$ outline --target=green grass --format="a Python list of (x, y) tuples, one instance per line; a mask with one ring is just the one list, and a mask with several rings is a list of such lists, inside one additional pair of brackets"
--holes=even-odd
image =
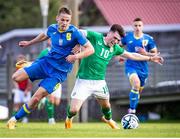
[(138, 129), (130, 130), (126, 130), (122, 129), (116, 130), (111, 129), (107, 124), (103, 123), (73, 123), (73, 128), (68, 130), (64, 129), (64, 123), (58, 123), (55, 125), (48, 125), (47, 123), (37, 122), (36, 123), (32, 122), (31, 122), (27, 124), (23, 124), (19, 122), (16, 129), (14, 130), (10, 130), (6, 128), (6, 123), (1, 121), (0, 124), (0, 138), (14, 137), (15, 138), (29, 138), (34, 137), (32, 138), (41, 137), (41, 138), (45, 137), (54, 138), (52, 137), (61, 138), (69, 137), (78, 138), (89, 138), (108, 137), (106, 138), (119, 137), (117, 138), (124, 137), (130, 138), (133, 137), (163, 137), (161, 138), (168, 137), (180, 137), (180, 122), (176, 122), (166, 123), (167, 122), (159, 123), (140, 123), (140, 125)]

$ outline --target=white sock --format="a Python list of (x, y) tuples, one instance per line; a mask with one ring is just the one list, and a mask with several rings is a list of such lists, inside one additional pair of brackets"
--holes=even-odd
[(16, 122), (17, 120), (14, 115), (13, 118), (12, 116), (10, 120), (15, 121)]

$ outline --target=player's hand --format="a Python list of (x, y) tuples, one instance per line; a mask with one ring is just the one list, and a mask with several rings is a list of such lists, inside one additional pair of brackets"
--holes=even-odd
[(124, 64), (125, 60), (125, 58), (121, 56), (116, 56), (115, 59), (116, 60), (121, 64)]
[(30, 45), (30, 41), (20, 41), (19, 44), (20, 47), (26, 47)]
[(143, 55), (147, 55), (147, 50), (146, 52), (145, 48), (143, 48), (139, 47), (138, 49), (138, 53)]
[(151, 56), (150, 61), (157, 63), (161, 65), (163, 65), (164, 60), (163, 57), (159, 56), (160, 55), (156, 55), (152, 57)]
[(72, 50), (71, 52), (74, 54), (75, 54), (79, 53), (81, 49), (79, 44), (77, 44)]
[(66, 58), (67, 61), (71, 63), (74, 63), (77, 59), (76, 55), (68, 55)]

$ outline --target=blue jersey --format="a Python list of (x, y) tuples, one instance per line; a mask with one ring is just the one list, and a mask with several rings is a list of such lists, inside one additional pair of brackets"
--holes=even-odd
[(68, 72), (71, 71), (72, 67), (72, 63), (67, 62), (65, 58), (70, 54), (71, 54), (72, 48), (77, 44), (79, 44), (83, 46), (87, 41), (87, 40), (82, 34), (75, 26), (71, 25), (69, 27), (66, 31), (62, 32), (61, 33), (58, 29), (58, 24), (53, 24), (49, 26), (46, 32), (46, 34), (50, 39), (51, 37), (51, 49), (47, 56), (45, 56), (47, 62), (55, 68), (59, 70), (64, 72)]
[[(121, 40), (123, 45), (126, 45), (126, 48), (128, 52), (133, 52), (138, 53), (138, 48), (146, 48), (144, 49), (148, 52), (152, 49), (156, 47), (156, 45), (152, 37), (147, 34), (143, 34), (142, 37), (139, 38), (135, 38), (133, 32), (128, 32), (130, 33), (127, 33), (125, 37)], [(137, 61), (128, 59), (125, 64), (126, 68), (130, 67), (134, 67), (133, 68), (141, 70), (144, 74), (148, 74), (148, 66), (147, 61)]]
[(48, 27), (46, 34), (51, 40), (52, 43), (50, 52), (45, 56), (36, 60), (37, 61), (33, 62), (31, 66), (27, 67), (24, 68), (30, 79), (32, 81), (40, 79), (44, 79), (40, 82), (39, 86), (43, 87), (49, 94), (53, 92), (54, 91), (56, 87), (55, 87), (59, 82), (63, 82), (66, 80), (68, 72), (70, 72), (72, 68), (72, 64), (67, 61), (66, 62), (66, 58), (70, 53), (71, 55), (72, 48), (77, 44), (79, 44), (83, 46), (87, 41), (87, 40), (82, 34), (75, 26), (71, 25), (69, 27), (67, 31), (61, 32), (58, 30), (58, 26), (57, 24), (53, 24)]

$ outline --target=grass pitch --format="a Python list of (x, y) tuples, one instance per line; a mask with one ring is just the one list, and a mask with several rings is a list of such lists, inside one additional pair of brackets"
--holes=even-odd
[[(10, 137), (17, 138), (34, 138), (39, 137), (43, 138), (45, 137), (52, 138), (56, 137), (57, 138), (67, 138), (65, 137), (74, 138), (100, 138), (104, 137), (109, 138), (117, 137), (118, 138), (125, 137), (129, 138), (134, 137), (150, 137), (148, 138), (160, 137), (164, 138), (165, 137), (180, 137), (180, 122), (172, 122), (154, 123), (156, 122), (150, 123), (140, 123), (139, 127), (138, 129), (124, 130), (123, 128), (116, 130), (111, 129), (106, 123), (98, 122), (100, 123), (73, 123), (73, 128), (71, 129), (64, 129), (64, 123), (61, 122), (54, 125), (48, 125), (48, 123), (36, 122), (32, 122), (25, 124), (19, 122), (16, 129), (14, 130), (10, 130), (6, 128), (6, 123), (1, 121), (0, 124), (0, 137), (6, 138)], [(121, 126), (120, 123), (117, 124)]]

